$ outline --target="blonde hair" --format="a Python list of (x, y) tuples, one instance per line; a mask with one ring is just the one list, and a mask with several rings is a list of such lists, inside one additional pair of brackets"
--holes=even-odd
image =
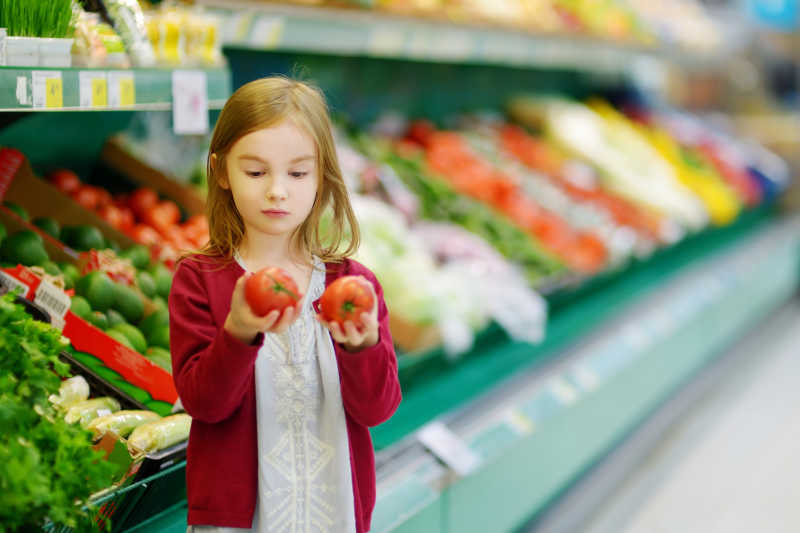
[[(234, 203), (231, 191), (222, 187), (219, 180), (227, 173), (226, 157), (235, 143), (244, 136), (255, 131), (270, 127), (288, 119), (312, 138), (316, 146), (316, 161), (319, 179), (316, 196), (311, 212), (292, 236), (295, 245), (327, 262), (340, 262), (357, 250), (360, 240), (360, 232), (341, 173), (333, 139), (328, 111), (323, 94), (319, 89), (308, 84), (283, 77), (268, 77), (249, 82), (238, 89), (227, 101), (218, 118), (212, 137), (207, 164), (208, 191), (206, 208), (209, 226), (209, 242), (197, 254), (231, 261), (235, 251), (240, 245), (244, 236), (244, 223)], [(332, 213), (330, 230), (326, 236), (320, 235), (320, 224), (324, 212), (330, 206)], [(349, 236), (347, 247), (340, 251)]]

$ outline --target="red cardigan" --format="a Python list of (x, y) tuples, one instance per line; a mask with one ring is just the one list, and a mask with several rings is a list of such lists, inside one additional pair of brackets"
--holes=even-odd
[[(251, 528), (257, 498), (258, 482), (257, 428), (254, 367), (261, 341), (261, 335), (249, 346), (228, 334), (222, 327), (230, 308), (230, 298), (236, 281), (245, 271), (234, 261), (213, 264), (193, 258), (182, 260), (174, 277), (169, 300), (170, 338), (174, 380), (184, 408), (193, 418), (188, 448), (187, 473), (188, 524)], [(350, 451), (357, 533), (368, 532), (375, 501), (375, 476), (374, 453), (368, 427), (377, 425), (389, 419), (401, 401), (396, 358), (388, 325), (388, 317), (381, 286), (368, 268), (352, 260), (345, 260), (341, 265), (327, 264), (326, 286), (339, 277), (350, 274), (364, 276), (373, 283), (378, 297), (380, 333), (378, 344), (357, 353), (350, 353), (334, 342), (340, 377)]]

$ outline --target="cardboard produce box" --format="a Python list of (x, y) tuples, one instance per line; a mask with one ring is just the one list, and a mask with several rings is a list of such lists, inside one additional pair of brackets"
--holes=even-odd
[[(115, 241), (123, 248), (128, 248), (136, 244), (130, 237), (110, 225), (95, 213), (86, 209), (46, 181), (36, 176), (23, 155), (22, 159), (12, 174), (4, 175), (0, 169), (0, 200), (13, 202), (23, 207), (29, 214), (32, 219), (43, 217), (51, 217), (64, 226), (87, 225), (98, 228), (106, 239)], [(9, 149), (3, 149), (0, 155), (0, 160), (8, 161)]]
[(130, 178), (141, 186), (151, 188), (163, 196), (175, 202), (187, 212), (189, 216), (199, 214), (204, 214), (206, 202), (204, 197), (191, 187), (183, 184), (168, 176), (132, 155), (115, 139), (109, 139), (104, 146), (101, 157), (105, 163), (115, 170)]

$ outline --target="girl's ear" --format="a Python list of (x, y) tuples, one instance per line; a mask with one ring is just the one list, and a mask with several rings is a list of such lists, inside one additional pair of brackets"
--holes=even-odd
[[(227, 176), (227, 172), (216, 172), (217, 176), (216, 177), (218, 183), (221, 188), (226, 190), (230, 189), (230, 185)], [(218, 161), (218, 157), (216, 153), (212, 153), (210, 157), (211, 161), (211, 167), (215, 169), (217, 165)]]

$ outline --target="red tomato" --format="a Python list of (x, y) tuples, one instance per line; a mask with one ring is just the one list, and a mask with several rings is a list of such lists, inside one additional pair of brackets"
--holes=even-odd
[(107, 206), (113, 205), (113, 200), (111, 194), (105, 189), (101, 188), (97, 188), (98, 200), (97, 207), (100, 208)]
[(121, 229), (123, 221), (123, 215), (121, 209), (113, 205), (104, 205), (98, 209), (98, 215), (114, 228)]
[(120, 214), (121, 222), (119, 228), (122, 231), (127, 233), (134, 227), (135, 223), (135, 217), (132, 210), (125, 206), (116, 206)]
[(78, 176), (72, 171), (64, 169), (53, 171), (48, 177), (49, 181), (57, 188), (65, 194), (70, 194), (77, 190), (81, 186), (81, 182)]
[(163, 240), (160, 234), (154, 229), (146, 225), (139, 224), (134, 226), (131, 230), (130, 233), (131, 238), (137, 242), (143, 244), (150, 246), (150, 245), (161, 244)]
[(101, 193), (99, 188), (89, 185), (83, 185), (72, 193), (72, 198), (84, 208), (90, 210), (94, 210), (97, 208), (100, 201)]
[(361, 326), (361, 313), (370, 313), (374, 304), (374, 299), (370, 282), (359, 276), (343, 276), (332, 283), (327, 287), (320, 300), (320, 313), (325, 322), (336, 322), (341, 325), (346, 321), (352, 321), (356, 327)]
[(301, 298), (297, 285), (286, 271), (277, 267), (267, 267), (254, 274), (247, 279), (245, 286), (245, 298), (255, 315), (264, 316), (273, 310), (277, 310), (281, 313), (288, 307), (295, 305)]
[(169, 228), (174, 228), (180, 219), (180, 210), (174, 202), (168, 201), (162, 201), (151, 207), (142, 218), (146, 222), (158, 230), (163, 231)]
[(140, 188), (131, 193), (129, 200), (129, 206), (133, 211), (136, 216), (140, 219), (145, 219), (149, 210), (157, 204), (159, 200), (157, 194), (153, 189), (147, 188)]

